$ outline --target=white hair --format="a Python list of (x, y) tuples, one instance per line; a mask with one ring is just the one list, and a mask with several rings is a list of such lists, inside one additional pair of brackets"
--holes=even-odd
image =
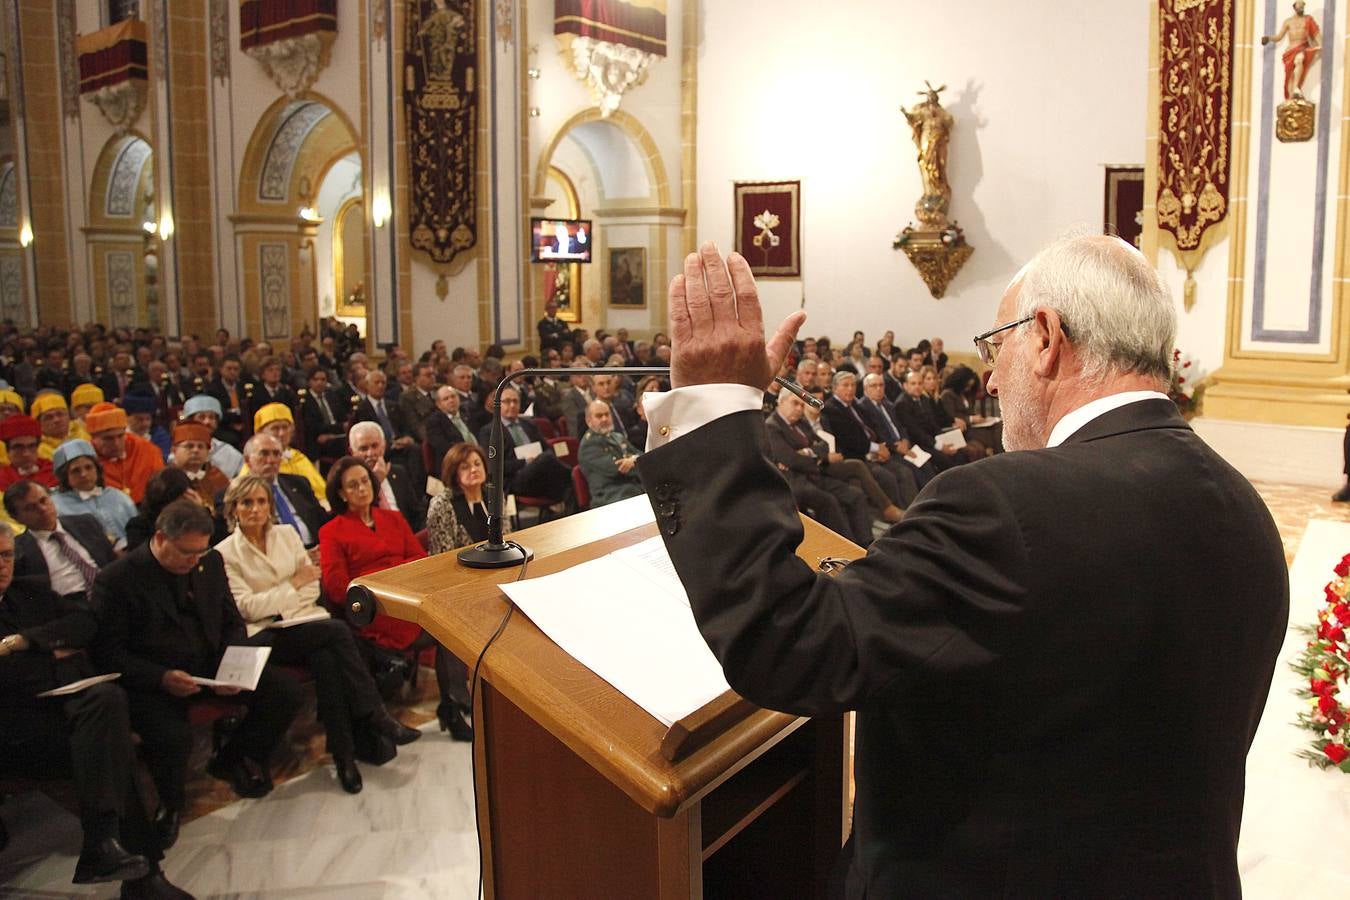
[(1016, 319), (1026, 318), (1042, 307), (1056, 311), (1070, 341), (1083, 357), (1083, 378), (1098, 381), (1110, 373), (1134, 373), (1155, 378), (1165, 384), (1170, 377), (1177, 318), (1172, 300), (1161, 279), (1139, 251), (1116, 236), (1093, 235), (1064, 238), (1043, 249), (1018, 275), (1021, 280)]
[(382, 441), (384, 438), (384, 431), (378, 423), (369, 421), (363, 421), (353, 424), (348, 433), (349, 441), (349, 446), (354, 447), (368, 432), (373, 436), (378, 435)]
[(850, 369), (842, 369), (835, 372), (832, 379), (832, 386), (836, 387), (844, 381), (857, 381), (857, 375)]

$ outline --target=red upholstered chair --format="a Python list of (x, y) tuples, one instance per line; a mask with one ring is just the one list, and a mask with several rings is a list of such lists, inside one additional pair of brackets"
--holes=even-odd
[(578, 511), (589, 509), (591, 504), (591, 499), (588, 482), (583, 471), (579, 466), (574, 466), (571, 471), (572, 483)]
[(537, 416), (533, 418), (534, 424), (539, 431), (542, 439), (546, 441), (551, 441), (555, 436), (555, 432), (553, 422), (547, 418), (542, 416)]
[(430, 550), (428, 530), (424, 528), (414, 535), (421, 546), (424, 552), (430, 554)]
[(578, 464), (579, 438), (563, 436), (551, 439), (548, 442), (558, 459), (568, 466), (574, 468)]
[(439, 478), (441, 470), (440, 466), (434, 458), (433, 451), (429, 440), (425, 439), (421, 442), (421, 452), (423, 465), (426, 473)]
[(560, 436), (567, 436), (570, 432), (566, 416), (559, 416), (554, 422), (556, 434)]

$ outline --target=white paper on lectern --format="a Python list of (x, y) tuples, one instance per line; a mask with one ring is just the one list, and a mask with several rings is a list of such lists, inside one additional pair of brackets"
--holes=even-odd
[(722, 668), (698, 632), (684, 587), (679, 581), (661, 539), (656, 537), (555, 574), (501, 585), (502, 589), (553, 642), (668, 727), (729, 690)]

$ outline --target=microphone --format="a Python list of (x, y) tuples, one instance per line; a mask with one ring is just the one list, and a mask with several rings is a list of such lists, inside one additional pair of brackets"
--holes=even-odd
[(502, 507), (504, 503), (504, 430), (501, 418), (501, 392), (511, 381), (528, 376), (569, 377), (582, 374), (589, 376), (617, 374), (622, 375), (668, 375), (669, 367), (604, 367), (600, 368), (541, 368), (523, 369), (508, 375), (501, 380), (494, 392), (494, 410), (488, 449), (488, 478), (485, 488), (488, 534), (487, 542), (461, 550), (457, 555), (461, 564), (467, 567), (490, 569), (522, 565), (534, 555), (530, 549), (514, 542), (508, 543), (503, 540)]

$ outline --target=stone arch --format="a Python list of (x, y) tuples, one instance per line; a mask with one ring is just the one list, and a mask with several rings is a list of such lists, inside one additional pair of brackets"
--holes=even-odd
[(659, 149), (648, 131), (637, 118), (621, 109), (617, 110), (608, 117), (602, 117), (598, 109), (592, 107), (577, 113), (560, 126), (542, 152), (535, 173), (532, 192), (535, 197), (543, 194), (549, 168), (558, 145), (578, 126), (594, 122), (601, 122), (614, 126), (628, 138), (637, 148), (646, 168), (649, 182), (654, 187), (656, 195), (655, 200), (660, 207), (669, 207), (671, 202), (669, 181)]
[(91, 180), (89, 220), (91, 226), (119, 230), (139, 231), (145, 212), (143, 202), (153, 187), (154, 160), (153, 148), (145, 138), (136, 132), (129, 132), (124, 135), (112, 137), (103, 147), (95, 163)]
[(307, 92), (295, 100), (282, 96), (261, 115), (247, 144), (240, 169), (238, 207), (241, 212), (275, 213), (279, 208), (294, 207), (304, 199), (301, 182), (308, 166), (315, 163), (317, 175), (310, 183), (311, 192), (333, 161), (353, 151), (359, 154), (365, 172), (365, 160), (357, 139), (358, 131), (338, 105), (321, 94)]

